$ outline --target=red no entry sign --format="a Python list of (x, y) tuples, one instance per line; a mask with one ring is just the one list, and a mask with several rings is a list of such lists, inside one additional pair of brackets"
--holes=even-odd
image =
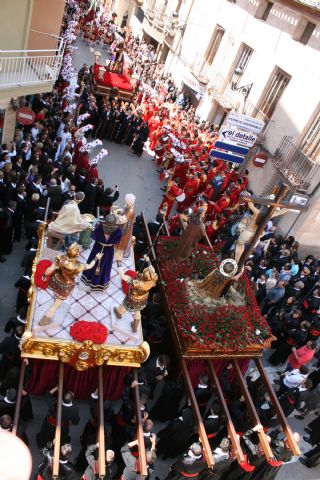
[(25, 125), (29, 125), (33, 123), (35, 119), (35, 114), (30, 108), (26, 107), (21, 107), (16, 113), (16, 117), (18, 122), (21, 124)]

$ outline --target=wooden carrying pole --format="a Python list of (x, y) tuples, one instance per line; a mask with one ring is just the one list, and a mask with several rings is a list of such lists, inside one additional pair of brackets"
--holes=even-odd
[[(238, 381), (242, 392), (246, 402), (252, 421), (255, 426), (261, 423), (252, 399), (246, 384), (243, 378), (242, 373), (237, 360), (232, 360), (233, 367)], [(264, 431), (261, 432), (258, 432), (259, 438), (260, 443), (265, 455), (268, 460), (274, 459), (274, 456), (266, 435)]]
[(98, 391), (99, 413), (99, 428), (98, 435), (99, 449), (98, 466), (99, 478), (104, 479), (106, 472), (106, 468), (105, 464), (106, 458), (106, 454), (104, 428), (104, 411), (103, 388), (103, 366), (99, 366), (98, 371)]
[(20, 373), (18, 390), (14, 416), (12, 432), (15, 436), (17, 433), (21, 403), (23, 386), (24, 382), (25, 368), (26, 365), (24, 359), (22, 359)]
[(59, 465), (60, 453), (61, 431), (61, 421), (62, 409), (63, 387), (64, 365), (65, 364), (61, 363), (59, 365), (58, 395), (57, 402), (56, 422), (56, 426), (54, 444), (54, 451), (53, 462), (52, 475), (54, 480), (57, 480), (59, 475)]
[(208, 467), (210, 468), (214, 466), (214, 461), (211, 449), (203, 422), (193, 388), (185, 360), (180, 356), (180, 363), (185, 384), (188, 396), (190, 400), (192, 407), (193, 412), (195, 416), (196, 421), (199, 435), (204, 453), (207, 463)]
[(216, 389), (215, 391), (219, 400), (221, 406), (226, 419), (226, 424), (229, 436), (231, 440), (235, 454), (239, 463), (246, 461), (244, 455), (240, 445), (239, 439), (237, 434), (229, 411), (227, 405), (226, 401), (223, 394), (219, 380), (215, 371), (214, 366), (212, 361), (207, 361), (208, 369), (212, 379), (215, 385)]
[(297, 456), (301, 454), (300, 450), (295, 440), (294, 440), (292, 431), (290, 427), (284, 414), (278, 399), (275, 393), (268, 377), (264, 369), (262, 364), (261, 359), (255, 359), (256, 366), (260, 374), (262, 380), (266, 388), (273, 406), (288, 442), (293, 454)]
[[(140, 399), (139, 388), (138, 384), (134, 388), (134, 402), (136, 413), (136, 420), (137, 436), (138, 444), (139, 458), (140, 474), (142, 478), (146, 478), (148, 474), (147, 464), (146, 459), (146, 455), (143, 430), (142, 419), (140, 405)], [(135, 368), (133, 371), (134, 380), (138, 383), (138, 379), (137, 371)]]

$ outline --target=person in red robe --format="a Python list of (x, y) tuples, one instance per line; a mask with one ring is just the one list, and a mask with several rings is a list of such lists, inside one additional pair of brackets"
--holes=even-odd
[(161, 165), (163, 160), (164, 155), (171, 147), (172, 142), (168, 134), (168, 130), (166, 128), (160, 137), (155, 148), (155, 157), (157, 165)]
[(167, 206), (167, 210), (165, 219), (166, 217), (167, 219), (173, 207), (175, 201), (177, 197), (179, 197), (183, 192), (184, 191), (178, 187), (179, 179), (176, 179), (176, 182), (172, 180), (168, 183), (166, 191), (159, 209), (160, 210), (161, 210), (166, 202)]
[(150, 140), (150, 142), (149, 146), (150, 150), (154, 151), (159, 140), (162, 134), (162, 127), (160, 123), (150, 134), (149, 136)]
[(182, 212), (187, 208), (190, 206), (194, 196), (197, 191), (200, 181), (198, 177), (193, 173), (196, 167), (192, 166), (191, 165), (190, 170), (192, 173), (188, 176), (184, 190), (185, 196), (186, 196), (185, 200), (178, 205), (177, 210), (178, 212)]

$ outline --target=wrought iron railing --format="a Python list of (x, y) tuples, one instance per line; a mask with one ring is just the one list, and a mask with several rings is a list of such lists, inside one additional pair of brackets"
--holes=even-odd
[(26, 50), (22, 51), (12, 50), (0, 50), (0, 89), (4, 89), (10, 87), (32, 85), (47, 82), (54, 82), (58, 77), (60, 70), (63, 57), (63, 41), (61, 38), (57, 49), (41, 50)]
[(290, 139), (292, 137), (284, 136), (273, 156), (273, 160), (274, 164), (277, 168), (295, 188), (307, 191), (311, 183), (314, 183), (317, 178), (319, 181), (320, 173), (320, 164), (313, 161), (294, 145)]

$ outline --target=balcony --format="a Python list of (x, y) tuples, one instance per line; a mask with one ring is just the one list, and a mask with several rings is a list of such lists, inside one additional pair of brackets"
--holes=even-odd
[(231, 84), (226, 82), (226, 77), (221, 73), (214, 70), (210, 76), (211, 79), (209, 88), (207, 90), (210, 96), (214, 98), (223, 108), (227, 110), (231, 110), (234, 108), (234, 104), (237, 97), (239, 93), (231, 89)]
[(293, 187), (300, 190), (307, 191), (311, 185), (313, 186), (319, 182), (320, 178), (320, 164), (312, 160), (301, 150), (292, 143), (290, 139), (292, 137), (284, 136), (273, 156), (273, 162), (278, 170)]
[[(0, 50), (0, 94), (8, 90), (19, 89), (19, 95), (25, 94), (21, 89), (27, 92), (33, 89), (33, 93), (38, 93), (50, 90), (58, 77), (60, 70), (63, 57), (63, 51), (64, 47), (62, 38), (60, 38), (58, 48), (50, 50), (25, 50), (21, 51), (11, 50)], [(38, 89), (34, 90), (35, 86)]]

